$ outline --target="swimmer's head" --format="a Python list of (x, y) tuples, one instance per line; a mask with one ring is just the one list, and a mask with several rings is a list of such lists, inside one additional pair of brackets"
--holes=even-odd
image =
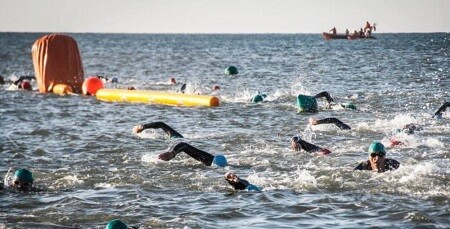
[(300, 136), (297, 135), (297, 136), (292, 137), (291, 142), (291, 149), (295, 151), (300, 151), (302, 148), (301, 144), (298, 142), (301, 140)]
[(218, 85), (214, 85), (212, 89), (213, 91), (218, 90), (220, 90), (220, 87)]
[(176, 84), (176, 79), (172, 77), (169, 79), (169, 83), (172, 84)]
[(126, 224), (119, 220), (116, 219), (114, 220), (109, 221), (107, 225), (106, 224), (106, 229), (128, 229), (128, 226)]
[(213, 162), (214, 164), (220, 167), (224, 167), (228, 165), (227, 161), (225, 157), (226, 156), (220, 155), (216, 155), (215, 157), (214, 155)]
[(118, 79), (116, 78), (112, 78), (111, 83), (118, 83)]
[(409, 135), (414, 134), (415, 130), (417, 130), (417, 127), (412, 123), (408, 124), (406, 124), (402, 129), (403, 132)]
[(24, 90), (32, 90), (32, 86), (31, 85), (28, 81), (24, 81), (23, 83), (22, 81), (21, 88)]
[(21, 190), (28, 190), (32, 187), (34, 179), (33, 180), (33, 175), (29, 170), (25, 169), (20, 169), (15, 172), (13, 180), (13, 186), (18, 189)]

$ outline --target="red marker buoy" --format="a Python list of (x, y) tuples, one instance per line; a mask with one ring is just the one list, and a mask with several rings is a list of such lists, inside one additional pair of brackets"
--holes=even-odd
[(82, 93), (85, 95), (95, 95), (98, 90), (103, 88), (104, 86), (102, 80), (96, 77), (89, 77), (83, 82), (82, 87)]

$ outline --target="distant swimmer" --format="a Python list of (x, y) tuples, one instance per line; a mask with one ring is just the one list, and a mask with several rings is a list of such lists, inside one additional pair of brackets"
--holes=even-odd
[(400, 165), (400, 162), (396, 161), (397, 160), (385, 158), (386, 154), (385, 148), (383, 144), (379, 142), (375, 141), (369, 146), (369, 158), (370, 159), (365, 162), (360, 163), (354, 170), (369, 170), (379, 172), (383, 172), (398, 169)]
[(318, 112), (318, 106), (317, 99), (320, 98), (325, 98), (327, 102), (325, 109), (331, 109), (336, 106), (338, 106), (347, 109), (356, 110), (356, 106), (349, 102), (337, 104), (334, 103), (334, 99), (332, 97), (327, 91), (324, 91), (319, 93), (314, 96), (300, 94), (297, 96), (297, 100), (298, 110), (300, 112), (314, 112), (312, 113)]
[(35, 80), (35, 77), (33, 76), (21, 76), (21, 77), (12, 83), (11, 86), (18, 89), (25, 90), (32, 90), (32, 87), (29, 81), (34, 80)]
[(449, 106), (450, 108), (450, 102), (445, 102), (435, 113), (433, 117), (436, 119), (442, 119), (442, 116), (445, 111), (446, 113), (446, 110)]
[(136, 229), (140, 228), (136, 226), (130, 226), (130, 227), (125, 224), (125, 223), (120, 220), (116, 219), (112, 220), (110, 220), (106, 226), (105, 229)]
[(322, 148), (313, 144), (307, 142), (303, 140), (298, 136), (294, 136), (291, 140), (291, 148), (295, 151), (299, 151), (303, 150), (307, 152), (314, 152), (319, 154), (320, 155), (327, 155), (331, 153), (331, 151), (325, 148)]
[(1, 85), (5, 84), (5, 80), (4, 80), (3, 76), (0, 75), (0, 85)]
[(99, 76), (95, 76), (103, 81), (103, 82), (108, 83), (118, 83), (118, 82), (117, 78), (112, 78), (110, 79), (101, 75), (97, 75)]
[(33, 185), (34, 180), (32, 172), (26, 169), (19, 169), (15, 172), (13, 177), (10, 176), (9, 171), (8, 172), (4, 179), (4, 182), (5, 188), (18, 191), (24, 192), (37, 191), (37, 190)]
[(183, 138), (183, 136), (165, 123), (163, 122), (154, 122), (146, 124), (134, 126), (133, 128), (133, 132), (136, 133), (136, 134), (141, 132), (146, 129), (156, 129), (160, 128), (161, 129), (171, 138)]
[(236, 190), (243, 190), (260, 192), (261, 190), (260, 188), (252, 184), (246, 180), (244, 179), (239, 178), (237, 175), (231, 172), (227, 172), (226, 174), (225, 172), (225, 180)]
[(210, 165), (214, 164), (220, 167), (224, 167), (228, 165), (228, 163), (224, 155), (213, 155), (204, 151), (198, 149), (184, 142), (181, 142), (174, 146), (171, 151), (163, 153), (162, 152), (159, 156), (158, 154), (158, 159), (166, 161), (168, 161), (175, 157), (178, 153), (183, 152), (184, 152), (191, 157), (207, 166), (212, 166)]
[(326, 118), (318, 120), (316, 118), (312, 117), (309, 119), (309, 123), (312, 125), (329, 124), (334, 124), (342, 130), (349, 130), (352, 128), (338, 119), (334, 118)]
[[(413, 134), (417, 131), (419, 131), (423, 129), (422, 127), (417, 125), (413, 123), (411, 123), (404, 125), (401, 129), (397, 129), (395, 130), (396, 134), (400, 133), (404, 133), (408, 135), (412, 135)], [(400, 141), (397, 137), (393, 136), (389, 139), (390, 143), (390, 147), (392, 147), (405, 144), (403, 143), (405, 142)]]

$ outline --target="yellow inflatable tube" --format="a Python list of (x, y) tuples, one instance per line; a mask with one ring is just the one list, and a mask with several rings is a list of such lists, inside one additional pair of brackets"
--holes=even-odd
[(214, 96), (200, 95), (186, 94), (165, 92), (155, 91), (137, 90), (117, 89), (99, 89), (96, 93), (96, 98), (103, 101), (118, 102), (116, 101), (123, 102), (152, 103), (169, 105), (184, 106), (207, 106), (214, 107), (219, 105), (219, 99)]

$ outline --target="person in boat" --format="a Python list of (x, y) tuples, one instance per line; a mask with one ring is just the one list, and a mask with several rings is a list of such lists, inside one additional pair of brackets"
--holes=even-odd
[(252, 184), (246, 180), (238, 177), (237, 175), (231, 172), (227, 172), (224, 176), (225, 176), (225, 180), (235, 189), (233, 190), (243, 190), (260, 192), (261, 190), (260, 188)]
[(334, 35), (338, 34), (337, 33), (337, 31), (335, 27), (334, 27), (328, 32), (330, 32)]
[(136, 134), (141, 133), (143, 130), (148, 129), (161, 129), (167, 134), (169, 138), (183, 138), (183, 136), (165, 123), (163, 122), (153, 122), (146, 124), (142, 125), (138, 125), (133, 127), (133, 132)]
[(304, 151), (314, 153), (312, 152), (317, 153), (320, 155), (327, 155), (331, 153), (331, 151), (325, 148), (322, 148), (318, 146), (305, 141), (300, 138), (298, 135), (291, 138), (291, 149), (295, 151), (299, 151), (303, 150)]
[(372, 27), (368, 21), (367, 20), (364, 28), (364, 32), (368, 30), (371, 30), (372, 28)]
[(449, 106), (450, 108), (450, 102), (444, 102), (444, 104), (437, 110), (433, 116), (433, 118), (438, 119), (442, 119), (442, 116), (445, 111), (446, 113), (446, 110)]
[(218, 154), (220, 155), (213, 155), (207, 152), (201, 150), (190, 145), (190, 144), (183, 142), (181, 142), (176, 145), (170, 151), (162, 153), (158, 155), (158, 159), (166, 161), (168, 161), (175, 157), (178, 153), (183, 152), (184, 152), (191, 157), (198, 161), (207, 166), (215, 165), (220, 167), (224, 167), (228, 165), (228, 163), (225, 157), (225, 156)]
[(368, 170), (376, 172), (382, 172), (394, 170), (399, 168), (400, 164), (397, 160), (391, 159), (386, 158), (386, 153), (384, 145), (379, 142), (375, 141), (370, 144), (368, 152), (369, 154), (369, 159), (366, 161), (359, 164), (354, 170)]
[(319, 120), (313, 117), (312, 116), (309, 120), (309, 124), (312, 125), (329, 124), (333, 124), (335, 125), (342, 130), (350, 130), (351, 128), (350, 126), (344, 123), (338, 119), (336, 118), (329, 118), (319, 119)]
[(360, 38), (363, 38), (364, 37), (364, 33), (363, 28), (360, 28), (359, 35)]
[(347, 28), (345, 32), (346, 36), (349, 36), (350, 34), (349, 30)]
[(32, 89), (31, 83), (30, 82), (31, 80), (35, 80), (35, 76), (21, 76), (21, 77), (12, 83), (10, 87), (16, 88), (20, 90), (27, 90), (31, 91)]
[(16, 170), (13, 176), (10, 176), (10, 172), (9, 170), (6, 176), (5, 175), (4, 182), (5, 188), (12, 190), (23, 192), (28, 192), (39, 191), (33, 185), (34, 180), (32, 172), (26, 169), (20, 169)]

